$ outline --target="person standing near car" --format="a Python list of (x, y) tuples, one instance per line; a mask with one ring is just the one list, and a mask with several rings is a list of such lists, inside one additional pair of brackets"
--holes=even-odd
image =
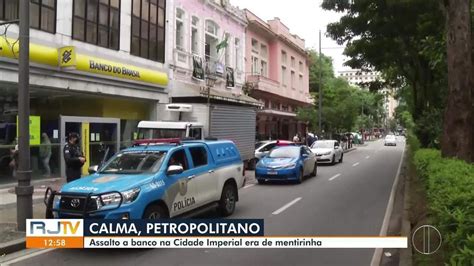
[(47, 134), (46, 133), (42, 133), (42, 141), (39, 149), (39, 153), (41, 161), (45, 170), (45, 174), (43, 174), (47, 177), (51, 177), (51, 169), (49, 164), (52, 153), (51, 148), (51, 142)]
[(10, 161), (9, 166), (11, 170), (12, 174), (13, 177), (16, 178), (16, 175), (18, 167), (19, 151), (17, 141), (17, 139), (11, 144), (14, 145), (10, 150)]
[(66, 168), (66, 175), (68, 183), (78, 179), (81, 177), (82, 167), (86, 160), (81, 151), (79, 145), (79, 134), (73, 132), (68, 135), (68, 142), (65, 146), (63, 151)]

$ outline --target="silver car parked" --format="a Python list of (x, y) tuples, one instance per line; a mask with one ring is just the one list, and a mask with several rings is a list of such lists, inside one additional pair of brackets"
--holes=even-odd
[(336, 140), (319, 140), (315, 142), (314, 142), (311, 147), (311, 151), (316, 154), (318, 163), (329, 163), (334, 164), (337, 162), (342, 163), (343, 159), (343, 150), (338, 141)]

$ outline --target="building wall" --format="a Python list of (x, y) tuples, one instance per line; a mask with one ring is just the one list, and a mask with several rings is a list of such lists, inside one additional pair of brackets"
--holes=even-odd
[[(30, 42), (36, 44), (43, 45), (49, 47), (58, 48), (66, 46), (74, 46), (77, 53), (98, 57), (115, 62), (131, 65), (166, 73), (168, 72), (167, 66), (162, 63), (135, 56), (130, 54), (131, 22), (131, 10), (132, 0), (121, 0), (120, 29), (120, 50), (109, 49), (92, 44), (72, 39), (72, 26), (73, 0), (62, 0), (57, 2), (57, 9), (56, 34), (30, 28)], [(163, 101), (167, 100), (165, 93), (166, 86), (136, 82), (92, 74), (49, 67), (32, 62), (31, 65), (50, 70), (51, 75), (42, 75), (36, 76), (33, 71), (31, 81), (33, 85), (61, 88), (66, 88), (79, 91), (89, 92), (99, 92), (112, 95), (119, 95), (127, 97), (133, 97), (150, 98), (150, 94), (155, 94), (151, 98)], [(7, 33), (8, 38), (17, 39), (19, 30), (17, 25), (11, 25)], [(114, 83), (115, 90), (107, 90), (106, 87), (112, 83)], [(123, 83), (124, 90), (120, 90), (120, 86), (116, 82)], [(5, 71), (5, 75), (15, 75), (14, 70), (12, 74)], [(59, 75), (53, 73), (58, 71)], [(4, 58), (0, 58), (3, 62)]]
[[(205, 62), (205, 33), (206, 21), (210, 20), (216, 23), (219, 27), (217, 35), (218, 42), (223, 41), (225, 32), (230, 34), (227, 48), (229, 52), (230, 61), (228, 66), (234, 69), (235, 88), (226, 88), (225, 83), (225, 78), (219, 78), (213, 88), (231, 91), (237, 93), (241, 93), (241, 89), (245, 81), (244, 65), (245, 37), (246, 20), (242, 11), (234, 7), (229, 4), (225, 7), (221, 6), (220, 1), (204, 0), (200, 1), (180, 0), (171, 0), (167, 2), (168, 6), (168, 18), (167, 29), (170, 34), (167, 35), (167, 45), (168, 49), (166, 55), (167, 61), (170, 65), (172, 69), (170, 74), (171, 80), (181, 81), (198, 86), (205, 86), (205, 82), (193, 80), (192, 77), (193, 63), (192, 58), (193, 54), (191, 50), (192, 34), (191, 27), (193, 15), (199, 19), (198, 30), (198, 50), (196, 55), (201, 57)], [(184, 26), (183, 43), (182, 49), (178, 49), (176, 44), (177, 14), (178, 9), (184, 11), (184, 17), (183, 22)], [(219, 52), (219, 57), (212, 59), (224, 63), (225, 59), (224, 49)], [(180, 90), (172, 83), (171, 96), (175, 94), (174, 90)], [(235, 42), (237, 38), (239, 41), (239, 49), (237, 49)]]
[[(249, 11), (246, 12), (250, 22), (247, 29), (246, 54), (246, 71), (248, 75), (252, 75), (252, 39), (256, 40), (259, 44), (263, 44), (267, 46), (269, 51), (267, 60), (268, 62), (268, 78), (279, 83), (278, 92), (279, 96), (290, 98), (305, 103), (309, 103), (309, 68), (305, 51), (304, 41), (295, 35), (291, 35), (288, 28), (277, 18), (267, 23), (257, 17)], [(282, 81), (282, 65), (286, 66), (286, 86)], [(293, 70), (295, 74), (295, 80), (293, 86), (291, 84), (291, 71)], [(287, 62), (283, 64), (282, 51), (286, 51)], [(294, 66), (290, 65), (292, 56), (296, 62)], [(281, 38), (285, 38), (294, 44), (290, 45)], [(301, 61), (302, 67), (301, 72), (299, 64)], [(269, 32), (262, 33), (266, 31), (261, 29), (264, 28)], [(302, 81), (299, 80), (300, 74), (302, 77)]]
[[(114, 135), (119, 139), (113, 145), (129, 145), (139, 120), (148, 119), (156, 119), (159, 115), (156, 104), (168, 102), (166, 82), (159, 82), (142, 79), (134, 80), (118, 75), (112, 75), (103, 72), (81, 69), (74, 67), (63, 68), (59, 66), (59, 48), (73, 45), (75, 51), (89, 67), (89, 59), (94, 58), (105, 64), (138, 68), (142, 71), (167, 77), (169, 68), (166, 64), (131, 55), (131, 18), (132, 0), (121, 0), (119, 50), (110, 49), (72, 39), (73, 0), (56, 0), (56, 33), (51, 33), (30, 28), (30, 49), (30, 62), (30, 75), (31, 115), (40, 116), (41, 127), (38, 131), (47, 133), (53, 143), (53, 156), (50, 164), (53, 169), (53, 174), (61, 174), (57, 171), (62, 157), (61, 149), (67, 132), (62, 130), (60, 124), (61, 117), (68, 116), (88, 117), (82, 119), (110, 117), (119, 119), (120, 123)], [(10, 25), (6, 34), (7, 39), (0, 38), (0, 92), (0, 109), (9, 113), (0, 112), (0, 122), (15, 125), (17, 110), (18, 60), (16, 55), (11, 53), (15, 48), (8, 39), (17, 40), (19, 32), (18, 25)], [(37, 165), (38, 147), (31, 147), (31, 151), (34, 175), (41, 174), (41, 168)], [(0, 139), (0, 144), (13, 145), (12, 139)], [(12, 175), (0, 167), (0, 177)], [(34, 59), (42, 56), (46, 57), (45, 63)], [(91, 144), (91, 150), (99, 145), (97, 141)], [(91, 130), (101, 123), (91, 124)], [(8, 152), (8, 147), (0, 151), (0, 158), (3, 151)], [(99, 153), (93, 153), (91, 159)]]
[[(246, 10), (247, 17), (249, 25), (246, 32), (246, 65), (247, 81), (255, 86), (250, 95), (263, 102), (264, 108), (258, 112), (257, 123), (257, 139), (291, 139), (297, 132), (303, 135), (307, 132), (305, 124), (297, 120), (296, 115), (297, 108), (307, 106), (312, 103), (309, 94), (309, 69), (304, 40), (290, 33), (289, 29), (277, 18), (266, 22), (259, 18), (250, 11)], [(263, 59), (267, 62), (268, 72), (262, 71), (260, 66)], [(267, 57), (262, 55), (261, 45), (266, 46), (268, 51)], [(282, 66), (287, 67), (283, 78)], [(282, 51), (286, 53), (286, 62), (283, 58)], [(258, 58), (258, 62), (255, 67), (254, 58)], [(291, 75), (294, 71), (294, 79), (292, 84)]]

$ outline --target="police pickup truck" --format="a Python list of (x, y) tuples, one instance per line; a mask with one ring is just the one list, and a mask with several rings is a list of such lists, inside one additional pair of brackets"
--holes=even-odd
[(48, 188), (45, 195), (45, 202), (47, 206), (47, 217), (66, 218), (119, 219), (150, 219), (193, 216), (216, 207), (221, 215), (226, 216), (233, 214), (238, 198), (238, 189), (243, 186), (244, 180), (243, 164), (238, 150), (233, 142), (221, 140), (209, 141), (182, 141), (178, 140), (162, 142), (158, 140), (143, 140), (133, 147), (120, 151), (101, 167), (92, 167), (90, 171), (95, 173), (64, 185), (58, 192)]

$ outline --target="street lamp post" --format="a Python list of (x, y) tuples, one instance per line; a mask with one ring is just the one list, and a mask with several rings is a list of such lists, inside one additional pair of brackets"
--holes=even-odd
[(320, 134), (322, 134), (322, 96), (323, 98), (322, 91), (322, 54), (321, 49), (322, 51), (321, 44), (321, 30), (319, 30), (319, 79), (318, 98), (318, 116), (319, 114), (318, 125)]
[(30, 183), (31, 179), (30, 160), (30, 150), (29, 143), (30, 139), (29, 128), (30, 103), (29, 94), (29, 10), (30, 0), (20, 0), (19, 13), (19, 43), (20, 47), (19, 51), (18, 88), (18, 146), (19, 150), (17, 175), (18, 177), (18, 186), (14, 188), (17, 196), (17, 225), (19, 231), (26, 231), (26, 219), (32, 218), (32, 201), (33, 187)]
[(215, 76), (208, 71), (208, 73), (206, 73), (206, 78), (207, 94), (207, 98), (208, 116), (208, 137), (212, 136), (211, 135), (211, 117), (212, 109), (211, 111), (210, 92), (211, 89), (214, 85), (216, 80)]

